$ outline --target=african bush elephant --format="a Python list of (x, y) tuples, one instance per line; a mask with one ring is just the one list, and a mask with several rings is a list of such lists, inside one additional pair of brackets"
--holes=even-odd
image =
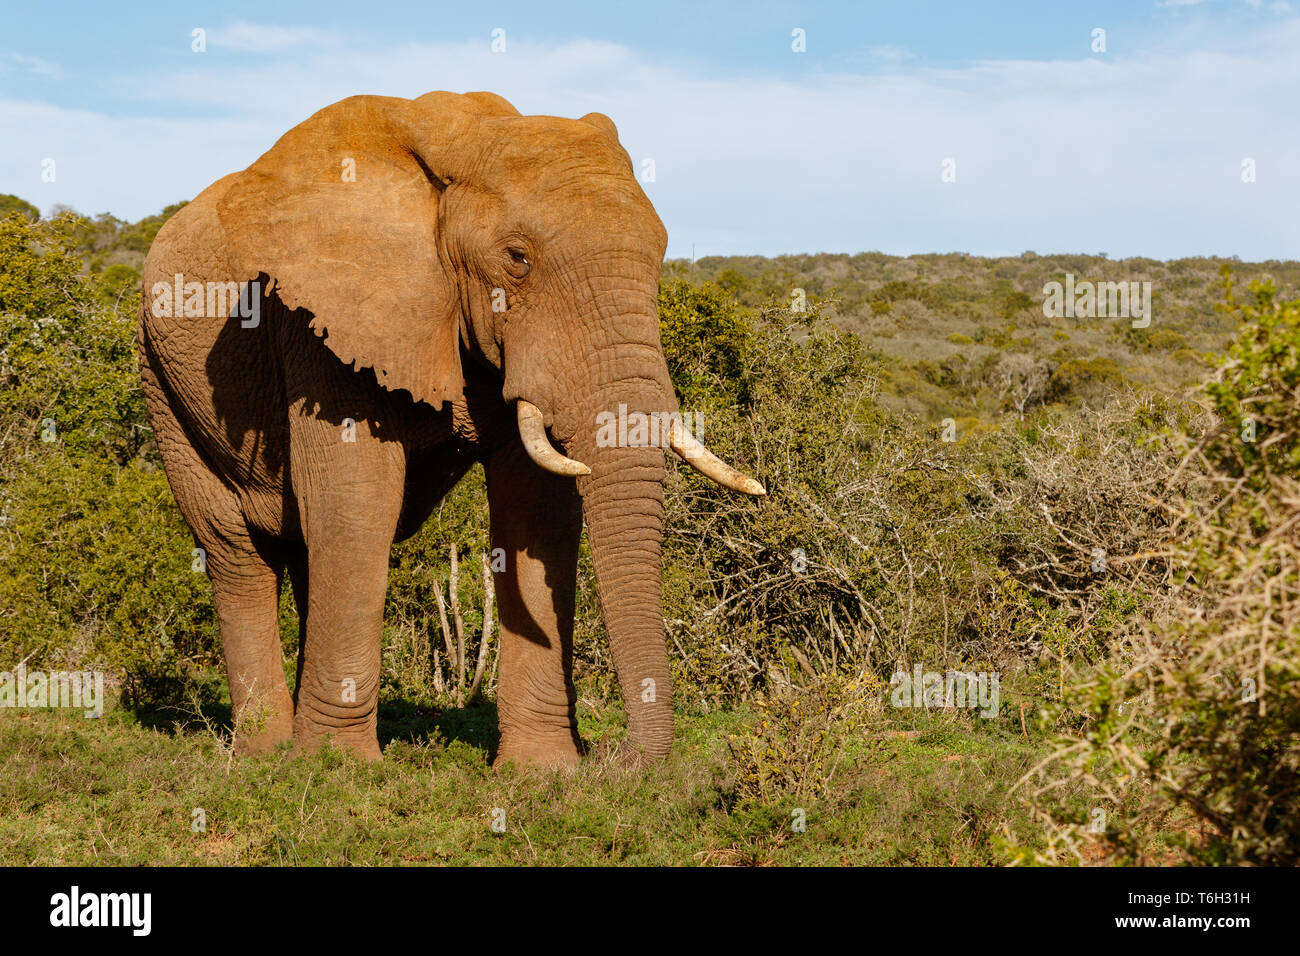
[[(477, 461), (486, 472), (491, 543), (506, 559), (495, 579), (500, 619), (499, 758), (544, 765), (573, 763), (579, 755), (571, 656), (578, 544), (585, 517), (603, 614), (628, 714), (629, 752), (639, 759), (663, 757), (672, 741), (672, 695), (662, 616), (660, 562), (665, 445), (721, 484), (757, 496), (763, 488), (717, 459), (682, 427), (659, 337), (656, 290), (667, 237), (609, 118), (593, 112), (579, 120), (522, 115), (496, 94), (434, 92), (413, 100), (359, 95), (327, 107), (291, 130), (249, 168), (217, 181), (164, 225), (147, 258), (139, 335), (142, 380), (161, 458), (183, 515), (206, 554), (236, 721), (257, 709), (259, 729), (241, 744), (251, 752), (291, 739), (309, 749), (328, 737), (368, 758), (379, 758), (376, 725), (382, 618), (391, 545), (417, 531), (439, 501)], [(301, 619), (297, 685), (291, 697), (281, 664), (276, 601), (287, 568)], [(664, 440), (603, 440), (595, 424), (602, 413), (655, 416)]]

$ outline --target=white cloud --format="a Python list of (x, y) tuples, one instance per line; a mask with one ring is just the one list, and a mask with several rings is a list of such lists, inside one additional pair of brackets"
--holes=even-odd
[(58, 66), (39, 57), (10, 52), (0, 53), (0, 72), (22, 72), (46, 76), (57, 76), (60, 72)]
[(254, 24), (244, 21), (236, 21), (230, 25), (211, 31), (209, 37), (213, 49), (225, 49), (255, 52), (283, 52), (304, 47), (334, 47), (342, 41), (342, 37), (336, 33), (309, 28), (289, 28)]
[(835, 63), (836, 67), (848, 68), (859, 65), (875, 68), (882, 67), (896, 68), (916, 60), (916, 54), (909, 49), (889, 44), (880, 44), (871, 46), (842, 58)]
[[(658, 181), (644, 185), (670, 232), (670, 255), (745, 253), (963, 250), (983, 254), (1070, 251), (1165, 257), (1194, 254), (1300, 258), (1300, 223), (1282, 211), (1300, 207), (1300, 129), (1293, 121), (1293, 91), (1300, 87), (1300, 23), (1286, 20), (1239, 49), (1149, 50), (1136, 58), (1098, 57), (1074, 61), (990, 61), (958, 69), (892, 69), (870, 75), (825, 72), (794, 80), (770, 76), (706, 76), (597, 40), (536, 47), (511, 40), (508, 53), (493, 55), (486, 34), (481, 42), (376, 48), (351, 43), (321, 53), (305, 47), (289, 58), (238, 65), (196, 55), (182, 68), (116, 79), (116, 90), (176, 119), (104, 115), (0, 100), (0, 192), (14, 192), (46, 208), (56, 202), (137, 219), (247, 165), (289, 128), (320, 107), (357, 92), (412, 96), (434, 89), (493, 90), (525, 112), (577, 116), (596, 109), (613, 117), (632, 159), (654, 158)], [(59, 157), (57, 184), (40, 183), (40, 159)], [(1247, 156), (1257, 162), (1258, 182), (1242, 183), (1240, 165)], [(943, 159), (956, 160), (957, 183), (940, 182)]]

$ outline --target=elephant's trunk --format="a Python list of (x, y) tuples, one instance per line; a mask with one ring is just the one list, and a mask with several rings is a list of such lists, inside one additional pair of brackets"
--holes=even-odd
[(630, 309), (624, 313), (623, 328), (635, 329), (646, 345), (628, 349), (606, 348), (586, 389), (575, 388), (561, 416), (573, 424), (564, 450), (590, 468), (590, 474), (577, 477), (601, 607), (613, 660), (628, 715), (628, 742), (637, 758), (657, 759), (668, 755), (673, 736), (672, 682), (664, 629), (661, 578), (665, 461), (664, 448), (627, 438), (616, 429), (598, 430), (599, 418), (635, 413), (662, 414), (676, 411), (677, 404), (658, 342), (657, 314), (651, 309)]
[(652, 760), (667, 755), (673, 735), (672, 686), (664, 632), (661, 581), (661, 541), (663, 529), (663, 484), (665, 465), (661, 448), (593, 448), (591, 475), (578, 479), (601, 606), (615, 666), (628, 714), (628, 742), (636, 753)]

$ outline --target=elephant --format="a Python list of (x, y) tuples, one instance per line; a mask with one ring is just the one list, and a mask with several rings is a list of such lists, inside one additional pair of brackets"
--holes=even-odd
[[(287, 132), (249, 168), (216, 181), (165, 223), (146, 257), (137, 341), (145, 400), (165, 473), (209, 576), (236, 726), (252, 728), (236, 741), (240, 753), (316, 749), (327, 739), (367, 760), (380, 759), (377, 725), (383, 619), (391, 546), (417, 532), (438, 502), (478, 462), (485, 473), (491, 548), (506, 559), (493, 573), (499, 614), (498, 763), (569, 767), (581, 756), (572, 665), (577, 560), (584, 521), (611, 655), (627, 713), (626, 759), (645, 764), (667, 756), (673, 740), (672, 682), (665, 637), (660, 576), (666, 449), (725, 487), (758, 497), (764, 487), (717, 458), (683, 426), (659, 335), (656, 294), (668, 237), (608, 116), (592, 112), (579, 119), (523, 115), (496, 94), (434, 92), (412, 99), (361, 94), (327, 106)], [(291, 694), (283, 667), (276, 609), (286, 572), (300, 617), (297, 677)], [(602, 440), (596, 421), (616, 412), (664, 422), (659, 441)]]

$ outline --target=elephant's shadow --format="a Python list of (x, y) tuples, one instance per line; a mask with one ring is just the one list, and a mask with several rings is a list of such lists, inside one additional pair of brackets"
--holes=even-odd
[(410, 743), (420, 747), (431, 742), (442, 742), (447, 745), (457, 742), (485, 751), (489, 764), (496, 758), (500, 740), (496, 702), (481, 698), (466, 707), (443, 708), (405, 699), (390, 699), (380, 703), (377, 734), (381, 748), (386, 750), (391, 742)]
[[(430, 744), (448, 746), (457, 742), (485, 752), (488, 764), (496, 759), (500, 739), (496, 702), (481, 697), (468, 706), (444, 708), (405, 698), (383, 700), (379, 706), (377, 736), (381, 749), (386, 750), (391, 742), (399, 742), (421, 747)], [(177, 734), (212, 734), (229, 741), (232, 736), (232, 712), (229, 702), (209, 699), (196, 707), (154, 706), (132, 707), (133, 715), (140, 725), (154, 731)]]

